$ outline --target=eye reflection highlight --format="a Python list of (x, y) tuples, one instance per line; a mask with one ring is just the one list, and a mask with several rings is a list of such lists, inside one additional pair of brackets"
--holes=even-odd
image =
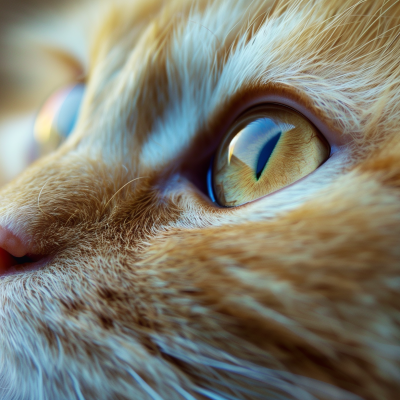
[(220, 205), (230, 207), (241, 205), (266, 195), (282, 188), (309, 174), (321, 165), (330, 156), (330, 145), (309, 121), (292, 109), (277, 105), (266, 105), (254, 109), (242, 116), (234, 125), (222, 142), (215, 158), (213, 172), (213, 187), (216, 200)]
[[(269, 118), (261, 118), (250, 123), (235, 136), (229, 145), (228, 165), (232, 162), (241, 162), (255, 171), (256, 177), (258, 180), (273, 152), (282, 134), (294, 128), (294, 126), (289, 124), (278, 124)], [(233, 161), (232, 158), (237, 158)]]

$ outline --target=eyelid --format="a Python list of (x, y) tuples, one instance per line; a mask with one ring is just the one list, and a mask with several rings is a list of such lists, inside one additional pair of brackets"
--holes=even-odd
[(225, 101), (219, 103), (219, 107), (215, 107), (213, 112), (210, 116), (208, 122), (203, 129), (195, 138), (190, 146), (175, 161), (171, 168), (176, 168), (177, 163), (182, 175), (199, 188), (202, 193), (209, 195), (210, 179), (207, 180), (207, 173), (210, 173), (209, 169), (212, 164), (213, 155), (217, 150), (219, 145), (231, 127), (241, 116), (252, 108), (268, 104), (280, 105), (294, 110), (313, 124), (330, 145), (331, 151), (331, 159), (336, 153), (340, 155), (339, 148), (349, 143), (352, 138), (347, 135), (343, 135), (338, 129), (333, 127), (333, 122), (320, 110), (315, 106), (310, 98), (295, 88), (279, 84), (270, 84), (260, 88), (244, 88)]
[(329, 128), (327, 124), (326, 125), (322, 119), (315, 116), (313, 112), (301, 104), (293, 100), (286, 97), (275, 95), (266, 95), (261, 98), (258, 98), (254, 105), (267, 103), (272, 104), (276, 104), (288, 107), (301, 114), (309, 120), (321, 133), (326, 138), (329, 143), (331, 147), (331, 154), (335, 153), (339, 147), (345, 145), (347, 141), (343, 139), (342, 135)]
[(285, 86), (279, 87), (275, 86), (269, 89), (267, 88), (246, 92), (237, 97), (231, 113), (234, 117), (226, 125), (227, 129), (234, 121), (251, 108), (265, 104), (276, 104), (290, 108), (301, 114), (310, 121), (327, 140), (331, 147), (331, 154), (335, 153), (343, 146), (350, 142), (351, 137), (346, 136), (332, 126), (333, 124), (325, 114), (314, 106), (312, 100), (305, 95), (290, 87)]

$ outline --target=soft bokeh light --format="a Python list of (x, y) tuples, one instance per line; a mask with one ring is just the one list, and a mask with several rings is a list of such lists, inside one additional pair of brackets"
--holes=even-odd
[[(46, 104), (46, 100), (60, 89), (76, 83), (84, 74), (79, 55), (82, 44), (76, 38), (82, 36), (79, 31), (84, 28), (84, 23), (78, 23), (73, 12), (73, 4), (64, 0), (53, 2), (46, 0), (16, 0), (2, 4), (0, 19), (0, 187), (15, 178), (31, 163), (40, 156), (52, 151), (57, 144), (57, 140), (51, 139), (57, 107), (61, 107), (63, 94), (58, 94), (59, 99), (53, 98)], [(47, 111), (38, 113), (44, 103)], [(71, 92), (71, 87), (66, 89), (66, 93)], [(41, 19), (34, 19), (38, 15), (42, 15)], [(47, 12), (40, 14), (42, 8)], [(60, 19), (56, 19), (55, 15), (60, 15)]]

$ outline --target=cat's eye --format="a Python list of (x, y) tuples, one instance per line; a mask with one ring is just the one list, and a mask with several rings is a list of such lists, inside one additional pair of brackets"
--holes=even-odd
[(242, 115), (232, 126), (220, 145), (215, 157), (212, 170), (212, 188), (215, 199), (219, 205), (227, 207), (238, 206), (253, 201), (287, 186), (299, 180), (314, 171), (330, 157), (330, 145), (322, 135), (304, 116), (289, 108), (278, 105), (270, 104), (257, 107)]
[(36, 140), (40, 147), (40, 152), (44, 154), (57, 148), (60, 143), (72, 133), (76, 124), (85, 90), (84, 84), (76, 84), (64, 88), (58, 91), (47, 100), (41, 109), (36, 119), (34, 130)]

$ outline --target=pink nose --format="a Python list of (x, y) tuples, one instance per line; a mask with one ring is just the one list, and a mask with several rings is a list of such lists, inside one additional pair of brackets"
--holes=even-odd
[(0, 227), (0, 248), (11, 254), (11, 256), (16, 257), (22, 257), (26, 256), (29, 251), (27, 245), (18, 237), (9, 230), (5, 228)]
[(28, 263), (34, 260), (30, 257), (28, 244), (14, 234), (9, 230), (0, 226), (0, 276), (15, 272), (16, 268), (15, 267), (19, 265)]

